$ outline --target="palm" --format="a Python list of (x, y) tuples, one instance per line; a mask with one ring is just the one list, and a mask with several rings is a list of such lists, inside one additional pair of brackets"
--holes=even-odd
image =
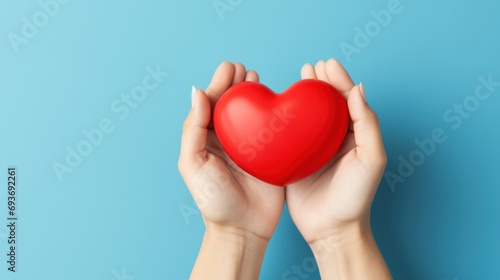
[(284, 203), (284, 189), (267, 184), (249, 175), (236, 166), (224, 151), (210, 122), (214, 106), (222, 94), (231, 86), (244, 80), (258, 82), (258, 75), (253, 71), (247, 71), (242, 64), (225, 62), (217, 68), (211, 83), (204, 94), (197, 94), (196, 110), (192, 110), (185, 122), (179, 162), (179, 168), (189, 189), (200, 209), (206, 223), (223, 226), (229, 226), (249, 231), (259, 236), (269, 239), (277, 225)]
[[(367, 121), (359, 119), (367, 113), (360, 112), (360, 108), (352, 105), (358, 102), (354, 100), (348, 100), (351, 117), (356, 116), (357, 120), (349, 130), (342, 146), (334, 158), (323, 168), (307, 178), (287, 187), (286, 192), (286, 198), (290, 214), (296, 225), (306, 240), (310, 242), (323, 237), (351, 222), (359, 220), (369, 215), (369, 209), (379, 181), (381, 171), (385, 165), (384, 159), (385, 155), (378, 130), (374, 135), (366, 126)], [(351, 91), (355, 90), (354, 84), (345, 70), (338, 62), (331, 60), (326, 63), (321, 61), (314, 67), (306, 65), (302, 71), (302, 78), (320, 79), (330, 83), (340, 91), (348, 99)], [(370, 140), (380, 146), (374, 149)]]
[(265, 238), (270, 238), (280, 217), (284, 201), (284, 189), (270, 185), (255, 178), (249, 175), (238, 167), (228, 156), (222, 148), (212, 128), (209, 132), (209, 137), (207, 145), (208, 159), (203, 168), (203, 182), (208, 182), (204, 189), (211, 198), (204, 208), (204, 217), (211, 222), (243, 228)]
[(356, 191), (357, 186), (362, 186), (366, 184), (358, 181), (366, 181), (362, 164), (356, 157), (354, 138), (353, 132), (348, 132), (342, 148), (339, 152), (340, 154), (333, 159), (323, 168), (309, 177), (297, 183), (290, 185), (287, 190), (287, 201), (290, 213), (301, 232), (306, 240), (313, 240), (318, 237), (321, 233), (338, 227), (357, 218), (364, 210), (366, 199), (360, 196), (361, 192)]

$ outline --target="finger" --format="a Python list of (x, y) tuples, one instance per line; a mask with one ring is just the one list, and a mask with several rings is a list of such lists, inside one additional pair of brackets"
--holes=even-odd
[(319, 60), (315, 66), (315, 69), (316, 75), (318, 79), (324, 81), (328, 83), (330, 83), (328, 76), (326, 72), (326, 65), (324, 61), (322, 60)]
[(253, 70), (251, 70), (246, 73), (245, 81), (258, 82), (259, 82), (259, 77), (257, 72)]
[(334, 158), (340, 158), (342, 157), (356, 147), (355, 141), (354, 138), (354, 133), (350, 132), (349, 132), (347, 133), (346, 133), (344, 141), (339, 149), (335, 155)]
[(198, 169), (205, 162), (207, 154), (206, 146), (207, 144), (207, 135), (208, 131), (207, 127), (210, 121), (210, 105), (208, 97), (202, 90), (198, 90), (193, 87), (192, 100), (193, 105), (184, 123), (181, 142), (181, 148), (179, 162), (179, 168), (182, 173)]
[(304, 65), (301, 70), (301, 75), (302, 79), (317, 79), (314, 67), (308, 63)]
[(352, 120), (349, 120), (348, 131), (350, 132), (354, 132), (354, 129)]
[(225, 151), (222, 147), (218, 138), (214, 130), (208, 130), (207, 145), (207, 152), (214, 155), (219, 158), (223, 160), (228, 164), (231, 163), (231, 160)]
[(349, 92), (348, 105), (349, 111), (353, 124), (356, 147), (359, 155), (368, 157), (371, 163), (380, 163), (385, 165), (384, 161), (386, 157), (380, 128), (377, 116), (374, 111), (370, 108), (365, 99), (364, 90), (363, 85), (356, 86)]
[(232, 83), (233, 85), (238, 83), (244, 81), (246, 74), (246, 69), (244, 65), (240, 63), (236, 63), (234, 64), (235, 72), (234, 70), (234, 75)]
[(332, 58), (326, 62), (326, 72), (328, 76), (330, 83), (338, 90), (347, 98), (348, 92), (354, 87), (354, 83), (349, 75), (343, 66), (336, 60)]
[(207, 87), (206, 92), (212, 106), (212, 108), (220, 97), (232, 84), (235, 72), (235, 66), (231, 63), (227, 61), (223, 61), (216, 70), (214, 74), (211, 82), (209, 86)]

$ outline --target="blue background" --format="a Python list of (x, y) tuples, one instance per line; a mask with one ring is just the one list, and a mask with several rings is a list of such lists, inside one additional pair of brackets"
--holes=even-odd
[[(260, 73), (261, 81), (279, 92), (300, 78), (300, 68), (305, 63), (335, 57), (345, 65), (355, 81), (365, 83), (369, 102), (379, 114), (389, 158), (388, 171), (398, 174), (399, 156), (407, 159), (417, 147), (413, 140), (430, 138), (434, 128), (442, 128), (448, 137), (409, 177), (391, 187), (385, 179), (381, 183), (372, 209), (372, 224), (377, 241), (396, 279), (500, 279), (499, 159), (500, 155), (500, 87), (454, 129), (443, 117), (444, 113), (474, 94), (480, 76), (500, 80), (500, 3), (496, 1), (435, 1), (401, 0), (402, 13), (392, 15), (391, 22), (376, 35), (368, 45), (349, 57), (341, 53), (340, 42), (354, 45), (355, 27), (363, 29), (373, 18), (370, 12), (385, 9), (390, 1), (295, 1), (233, 0), (233, 9), (218, 16), (212, 1), (72, 1), (66, 4), (16, 53), (8, 37), (10, 32), (20, 35), (24, 17), (31, 19), (41, 9), (35, 1), (0, 1), (0, 174), (0, 240), (0, 279), (128, 279), (187, 279), (199, 248), (205, 227), (177, 170), (181, 124), (189, 109), (191, 85), (206, 88), (216, 67), (222, 60), (239, 61)], [(312, 255), (285, 211), (267, 252), (260, 279), (281, 279), (285, 272)], [(18, 167), (18, 273), (7, 272), (6, 255), (6, 168), (12, 164)], [(103, 118), (111, 119), (116, 128), (70, 173), (64, 173), (62, 183), (51, 168), (54, 161), (64, 163), (67, 145), (74, 148), (84, 137), (81, 130), (97, 128)], [(122, 120), (109, 108), (112, 102), (142, 82), (147, 66), (157, 67), (171, 74)], [(312, 272), (308, 279), (319, 279), (318, 272)]]

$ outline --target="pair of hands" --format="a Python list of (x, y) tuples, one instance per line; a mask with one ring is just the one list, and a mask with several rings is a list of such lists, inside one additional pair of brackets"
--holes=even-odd
[(285, 187), (273, 186), (254, 178), (236, 166), (224, 151), (214, 131), (211, 118), (214, 107), (221, 95), (231, 86), (242, 81), (260, 82), (256, 71), (247, 71), (242, 64), (223, 62), (216, 71), (210, 84), (205, 92), (199, 89), (195, 90), (192, 97), (192, 108), (184, 123), (179, 164), (179, 170), (202, 214), (207, 230), (206, 234), (219, 235), (227, 239), (238, 236), (239, 243), (250, 240), (265, 246), (273, 234), (280, 218), (285, 200), (294, 223), (310, 246), (321, 268), (319, 257), (333, 253), (335, 248), (357, 243), (365, 239), (372, 240), (369, 222), (370, 207), (387, 161), (377, 117), (366, 102), (363, 85), (355, 85), (345, 69), (334, 58), (326, 61), (320, 61), (314, 66), (307, 64), (302, 68), (301, 75), (303, 79), (319, 79), (329, 83), (342, 93), (347, 100), (351, 121), (344, 143), (333, 159), (320, 170), (307, 178)]

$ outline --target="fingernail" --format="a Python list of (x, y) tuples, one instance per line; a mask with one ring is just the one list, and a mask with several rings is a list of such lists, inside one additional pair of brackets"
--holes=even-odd
[(366, 102), (366, 97), (364, 88), (363, 83), (360, 83), (359, 86), (361, 95)]
[(192, 87), (191, 99), (191, 103), (192, 107), (194, 107), (196, 96), (196, 89), (193, 85)]

